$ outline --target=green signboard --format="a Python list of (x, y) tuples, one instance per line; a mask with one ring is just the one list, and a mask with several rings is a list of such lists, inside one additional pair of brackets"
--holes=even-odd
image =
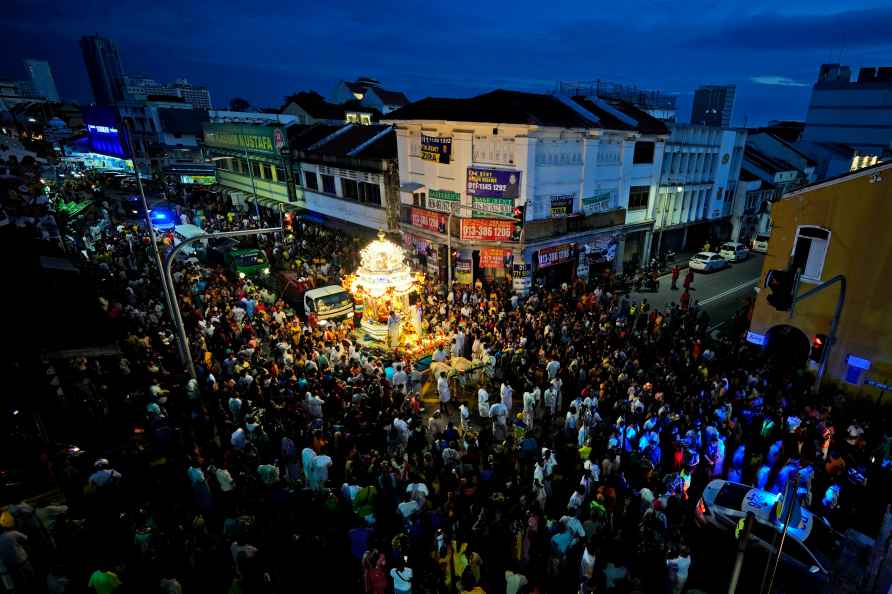
[(459, 193), (443, 190), (430, 189), (426, 200), (428, 209), (444, 212), (449, 212), (453, 204), (458, 204), (461, 197)]
[(284, 128), (261, 125), (233, 124), (211, 124), (204, 125), (204, 135), (205, 145), (209, 147), (242, 151), (246, 150), (250, 153), (279, 157), (282, 150), (287, 148), (287, 141)]
[(473, 217), (486, 217), (492, 214), (507, 216), (512, 216), (513, 212), (514, 202), (514, 198), (487, 197), (477, 196), (473, 196), (472, 201)]

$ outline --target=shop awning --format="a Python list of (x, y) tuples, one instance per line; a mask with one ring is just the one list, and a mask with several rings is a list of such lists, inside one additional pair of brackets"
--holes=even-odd
[(415, 182), (407, 182), (400, 185), (400, 192), (414, 193), (421, 189), (425, 189), (426, 185), (421, 183)]

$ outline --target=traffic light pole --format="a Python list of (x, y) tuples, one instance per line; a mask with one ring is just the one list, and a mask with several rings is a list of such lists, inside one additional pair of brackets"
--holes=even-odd
[[(820, 388), (826, 369), (829, 359), (829, 354), (831, 349), (836, 341), (836, 336), (839, 322), (845, 301), (847, 285), (845, 276), (840, 274), (835, 276), (800, 295), (796, 295), (796, 290), (794, 289), (794, 296), (790, 310), (789, 317), (793, 319), (796, 304), (836, 284), (840, 284), (840, 290), (826, 345), (821, 355), (815, 386), (816, 390)], [(798, 274), (797, 276), (796, 288), (798, 289)]]

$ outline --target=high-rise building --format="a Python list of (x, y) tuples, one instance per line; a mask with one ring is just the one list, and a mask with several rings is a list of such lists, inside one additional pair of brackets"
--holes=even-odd
[(170, 96), (182, 98), (185, 102), (191, 104), (194, 109), (212, 109), (210, 96), (207, 87), (191, 85), (186, 79), (177, 79), (173, 84), (163, 84), (144, 76), (124, 76), (124, 83), (125, 98), (132, 101), (145, 101), (151, 96)]
[(736, 91), (736, 85), (706, 85), (698, 88), (695, 92), (690, 123), (694, 124), (721, 127), (730, 127)]
[(849, 67), (836, 64), (823, 64), (820, 69), (818, 79), (813, 87), (802, 138), (804, 142), (831, 145), (844, 145), (852, 148), (862, 155), (883, 155), (884, 151), (892, 151), (892, 67), (866, 67), (860, 69), (856, 81), (850, 81), (851, 71)]
[(111, 105), (124, 99), (123, 84), (123, 70), (117, 48), (112, 40), (97, 35), (82, 37), (80, 42), (85, 64), (91, 84), (96, 103), (102, 105)]
[(60, 100), (50, 66), (48, 62), (41, 60), (28, 59), (24, 61), (25, 67), (29, 74), (30, 80), (35, 94), (52, 102), (59, 102)]

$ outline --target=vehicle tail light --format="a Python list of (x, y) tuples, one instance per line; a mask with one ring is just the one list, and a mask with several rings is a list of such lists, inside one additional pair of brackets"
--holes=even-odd
[(696, 508), (696, 510), (699, 514), (703, 515), (705, 515), (709, 512), (702, 498), (698, 501)]

